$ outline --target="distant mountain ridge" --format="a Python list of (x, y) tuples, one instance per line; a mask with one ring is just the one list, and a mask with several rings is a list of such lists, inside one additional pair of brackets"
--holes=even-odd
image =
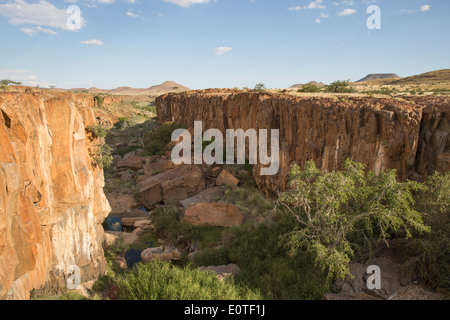
[(290, 89), (297, 89), (301, 88), (306, 85), (314, 85), (320, 88), (322, 88), (326, 86), (327, 85), (321, 82), (313, 81), (311, 81), (305, 84), (296, 84), (290, 87)]
[(84, 88), (77, 88), (69, 89), (69, 91), (86, 91), (93, 94), (97, 94), (101, 93), (105, 94), (124, 95), (142, 95), (149, 94), (147, 95), (157, 94), (161, 94), (165, 93), (187, 91), (191, 90), (187, 87), (172, 81), (166, 81), (166, 82), (146, 88), (119, 87), (111, 90), (106, 89), (102, 89), (94, 87), (88, 89)]
[(388, 83), (391, 85), (403, 85), (426, 84), (435, 84), (450, 83), (450, 69), (441, 69), (443, 70), (438, 70), (417, 75), (407, 77), (395, 80)]
[(379, 73), (377, 74), (370, 74), (363, 78), (355, 82), (363, 82), (375, 80), (390, 79), (397, 79), (402, 78), (396, 74), (392, 73)]

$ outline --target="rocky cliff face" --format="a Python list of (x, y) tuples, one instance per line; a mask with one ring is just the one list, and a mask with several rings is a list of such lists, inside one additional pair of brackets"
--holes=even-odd
[(342, 96), (316, 97), (297, 97), (285, 94), (277, 94), (246, 92), (235, 90), (203, 90), (162, 95), (156, 99), (159, 120), (180, 122), (192, 128), (195, 120), (203, 120), (203, 131), (212, 128), (217, 128), (223, 132), (227, 129), (280, 129), (280, 172), (275, 176), (260, 176), (259, 165), (255, 166), (254, 176), (259, 187), (267, 194), (274, 193), (285, 189), (289, 167), (294, 161), (303, 167), (307, 161), (312, 160), (323, 170), (342, 170), (345, 159), (349, 158), (366, 164), (370, 170), (377, 172), (384, 169), (396, 169), (401, 179), (412, 178), (420, 179), (436, 170), (448, 170), (450, 150), (449, 127), (450, 114), (449, 109), (450, 99), (429, 97), (421, 99), (407, 100)]
[(80, 269), (81, 283), (96, 278), (105, 271), (105, 260), (102, 247), (103, 231), (101, 224), (111, 208), (103, 192), (103, 171), (98, 167), (92, 156), (99, 141), (86, 132), (86, 127), (97, 123), (92, 107), (95, 103), (92, 96), (66, 93), (46, 94), (30, 89), (29, 92), (0, 93), (0, 295), (0, 299), (28, 299), (32, 290), (39, 289), (54, 293), (65, 287), (74, 265)]

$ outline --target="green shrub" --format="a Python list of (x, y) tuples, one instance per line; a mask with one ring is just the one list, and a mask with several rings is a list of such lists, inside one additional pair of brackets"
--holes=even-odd
[(342, 81), (338, 80), (334, 82), (327, 86), (326, 86), (325, 90), (326, 92), (337, 93), (352, 93), (356, 92), (356, 90), (350, 86), (349, 80)]
[(398, 92), (397, 89), (393, 88), (391, 89), (387, 87), (383, 87), (379, 89), (381, 90), (373, 90), (365, 92), (366, 94), (371, 95), (375, 94), (388, 95), (394, 94)]
[(424, 186), (420, 191), (415, 194), (416, 204), (416, 209), (424, 214), (424, 222), (431, 227), (431, 232), (422, 236), (418, 235), (408, 246), (413, 250), (409, 253), (413, 258), (413, 267), (423, 281), (435, 289), (441, 289), (447, 293), (450, 297), (450, 172), (442, 173), (437, 172), (425, 181)]
[(298, 92), (309, 93), (315, 93), (323, 91), (318, 86), (310, 84), (306, 84), (301, 88), (297, 90)]
[(433, 94), (436, 95), (446, 95), (450, 94), (450, 89), (442, 88), (436, 88), (438, 89), (433, 89)]
[(293, 231), (296, 226), (296, 221), (294, 217), (279, 212), (264, 223), (255, 224), (249, 223), (227, 230), (224, 237), (224, 247), (228, 252), (230, 261), (237, 264), (241, 269), (241, 273), (236, 276), (236, 281), (261, 292), (264, 299), (288, 300), (298, 300), (321, 299), (324, 294), (331, 291), (330, 283), (326, 274), (319, 269), (314, 267), (314, 262), (309, 253), (299, 251), (297, 255), (291, 255), (285, 246), (280, 245), (280, 237)]
[(120, 298), (123, 300), (257, 300), (261, 299), (260, 294), (247, 288), (234, 283), (232, 279), (228, 279), (223, 281), (219, 280), (216, 274), (187, 266), (182, 268), (173, 265), (169, 262), (155, 261), (148, 264), (139, 264), (127, 274), (123, 276), (119, 276), (117, 283), (120, 290)]
[(91, 132), (94, 138), (104, 138), (107, 136), (109, 128), (105, 126), (101, 125), (95, 125), (93, 126), (88, 126), (86, 127), (86, 131)]
[(273, 213), (275, 204), (272, 200), (265, 198), (256, 188), (252, 187), (247, 187), (245, 188), (239, 188), (235, 190), (227, 190), (223, 198), (224, 201), (234, 204), (245, 214), (250, 215), (256, 217), (266, 217)]
[(351, 275), (348, 266), (356, 251), (365, 244), (371, 249), (381, 241), (385, 241), (392, 235), (404, 233), (407, 238), (411, 238), (413, 232), (429, 232), (429, 228), (423, 223), (422, 214), (414, 210), (414, 200), (411, 192), (420, 190), (420, 184), (410, 181), (398, 183), (395, 170), (389, 170), (383, 171), (378, 175), (372, 172), (365, 173), (365, 165), (347, 160), (343, 172), (322, 172), (317, 169), (313, 161), (308, 161), (305, 171), (300, 170), (299, 165), (294, 165), (291, 170), (291, 189), (281, 195), (280, 202), (284, 208), (298, 220), (298, 227), (283, 238), (293, 254), (302, 249), (312, 253), (315, 258), (315, 263), (319, 268), (328, 272), (329, 279), (337, 277), (343, 279)]
[(125, 237), (124, 236), (120, 236), (115, 240), (113, 244), (111, 244), (107, 249), (115, 254), (122, 254), (126, 252), (129, 248), (125, 241)]
[(95, 163), (101, 168), (106, 168), (110, 167), (113, 163), (112, 149), (109, 145), (105, 144), (98, 144), (96, 153), (94, 156)]
[(227, 249), (223, 248), (206, 248), (206, 249), (195, 254), (193, 260), (193, 264), (198, 267), (203, 266), (213, 266), (228, 265), (230, 262)]
[(100, 95), (95, 95), (94, 98), (95, 105), (98, 107), (102, 107), (103, 105), (104, 97)]
[(147, 154), (151, 156), (156, 155), (163, 155), (167, 150), (167, 146), (172, 140), (172, 134), (176, 129), (185, 128), (185, 126), (179, 123), (169, 122), (162, 125), (155, 130), (152, 130), (146, 133), (144, 137), (144, 149), (147, 153)]

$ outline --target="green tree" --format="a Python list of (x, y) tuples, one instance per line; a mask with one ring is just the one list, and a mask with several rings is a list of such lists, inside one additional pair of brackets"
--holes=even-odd
[(357, 250), (365, 244), (372, 248), (381, 241), (386, 241), (392, 234), (403, 232), (407, 238), (411, 237), (413, 231), (424, 232), (429, 232), (429, 228), (423, 223), (422, 214), (414, 210), (414, 201), (412, 192), (420, 189), (420, 184), (411, 181), (403, 182), (398, 182), (396, 178), (396, 170), (389, 170), (383, 171), (378, 175), (372, 172), (365, 173), (365, 165), (347, 160), (343, 171), (337, 172), (322, 172), (317, 169), (313, 161), (309, 161), (306, 165), (306, 170), (302, 171), (297, 164), (290, 170), (291, 180), (290, 184), (291, 188), (280, 196), (280, 204), (298, 220), (298, 227), (292, 232), (282, 237), (294, 255), (301, 249), (311, 252), (315, 257), (315, 264), (322, 269), (328, 271), (328, 277), (332, 278), (337, 277), (343, 279), (351, 275), (348, 265)]
[(337, 93), (351, 93), (355, 92), (355, 89), (351, 88), (349, 82), (351, 80), (347, 80), (341, 81), (342, 80), (338, 80), (334, 82), (327, 86), (326, 86), (325, 90), (326, 92)]
[(21, 82), (17, 82), (12, 80), (6, 79), (2, 79), (4, 80), (0, 80), (0, 85), (19, 85), (23, 84)]
[(263, 83), (259, 83), (257, 84), (256, 84), (253, 90), (259, 92), (264, 92), (266, 89), (267, 91), (267, 89)]
[(413, 262), (412, 266), (421, 279), (430, 286), (435, 289), (442, 289), (450, 298), (450, 172), (442, 173), (437, 172), (428, 177), (423, 186), (415, 196), (417, 200), (416, 205), (416, 210), (424, 213), (424, 220), (431, 228), (431, 232), (414, 238), (409, 244), (411, 260)]
[(94, 157), (94, 159), (97, 165), (101, 168), (106, 168), (110, 167), (113, 163), (112, 149), (109, 145), (105, 144), (98, 144), (96, 153)]

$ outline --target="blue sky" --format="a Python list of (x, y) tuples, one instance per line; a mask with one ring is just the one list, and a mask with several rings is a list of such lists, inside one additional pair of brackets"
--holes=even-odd
[[(396, 73), (402, 77), (450, 67), (450, 18), (450, 0), (195, 0), (68, 0), (64, 1), (0, 0), (0, 77), (21, 81), (25, 84), (69, 88), (94, 86), (109, 89), (120, 86), (147, 87), (169, 80), (177, 82), (193, 89), (252, 86), (261, 82), (270, 88), (281, 88), (314, 80), (329, 83), (338, 79), (356, 81), (370, 73)], [(381, 29), (369, 30), (366, 21), (372, 15), (367, 13), (369, 5), (378, 5), (381, 13)], [(73, 5), (80, 7), (79, 19), (74, 19), (76, 11), (67, 12), (67, 8)], [(81, 22), (74, 31), (69, 22)]]

